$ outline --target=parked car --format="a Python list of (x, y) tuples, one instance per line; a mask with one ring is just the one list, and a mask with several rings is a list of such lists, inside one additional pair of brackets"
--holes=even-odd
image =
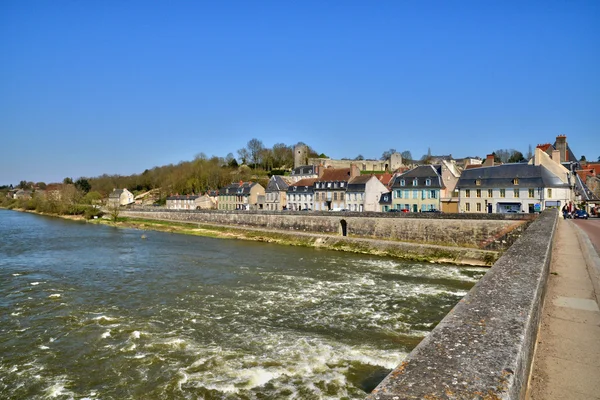
[(401, 210), (392, 208), (393, 209), (389, 209), (388, 212), (401, 212)]
[(573, 219), (574, 218), (588, 219), (589, 217), (588, 213), (584, 210), (576, 210), (573, 215)]

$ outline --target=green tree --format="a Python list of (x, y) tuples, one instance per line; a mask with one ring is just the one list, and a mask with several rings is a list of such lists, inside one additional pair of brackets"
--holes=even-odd
[(73, 182), (72, 178), (68, 177), (67, 177), (63, 179), (63, 184), (73, 184)]
[(510, 163), (518, 163), (524, 161), (525, 161), (525, 159), (522, 153), (518, 151), (514, 151), (508, 159), (507, 162)]
[(585, 155), (582, 155), (579, 161), (581, 162), (585, 162), (587, 161)]
[(390, 159), (392, 154), (396, 153), (396, 149), (392, 148), (391, 148), (388, 150), (383, 152), (381, 158), (381, 160), (386, 160)]
[(91, 190), (91, 186), (88, 180), (84, 178), (79, 178), (75, 183), (75, 187), (79, 190), (84, 194), (86, 194)]

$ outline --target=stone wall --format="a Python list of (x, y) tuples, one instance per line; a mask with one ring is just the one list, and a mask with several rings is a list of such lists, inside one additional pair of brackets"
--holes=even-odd
[[(347, 236), (439, 245), (477, 248), (489, 250), (505, 250), (521, 235), (529, 220), (525, 218), (484, 218), (480, 217), (474, 218), (468, 214), (448, 214), (419, 213), (404, 215), (392, 213), (286, 212), (260, 212), (194, 211), (143, 209), (123, 211), (120, 215), (141, 218), (160, 219), (187, 222), (292, 231), (343, 235), (342, 229), (344, 225)], [(456, 215), (466, 217), (457, 219)], [(491, 217), (495, 214), (483, 214)]]
[(524, 397), (532, 361), (551, 259), (552, 243), (558, 217), (558, 210), (552, 209), (543, 212), (539, 218), (531, 224), (522, 236), (493, 266), (488, 272), (441, 322), (366, 399), (370, 400), (391, 399), (520, 399)]

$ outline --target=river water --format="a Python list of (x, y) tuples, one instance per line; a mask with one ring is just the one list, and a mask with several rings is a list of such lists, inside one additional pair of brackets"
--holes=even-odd
[(0, 398), (153, 399), (181, 398), (200, 399), (360, 399), (407, 355), (484, 274), (485, 269), (402, 262), (394, 259), (271, 244), (206, 238), (95, 225), (0, 209)]

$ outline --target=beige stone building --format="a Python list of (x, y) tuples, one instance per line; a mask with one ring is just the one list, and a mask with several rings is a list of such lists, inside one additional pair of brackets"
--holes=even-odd
[(218, 206), (218, 210), (256, 210), (261, 208), (263, 206), (259, 202), (259, 196), (265, 196), (265, 189), (259, 184), (255, 182), (240, 182), (238, 183), (233, 183), (223, 188), (219, 191)]
[(107, 205), (110, 206), (122, 206), (132, 204), (135, 202), (133, 194), (125, 188), (123, 189), (113, 189), (113, 192), (110, 192)]

